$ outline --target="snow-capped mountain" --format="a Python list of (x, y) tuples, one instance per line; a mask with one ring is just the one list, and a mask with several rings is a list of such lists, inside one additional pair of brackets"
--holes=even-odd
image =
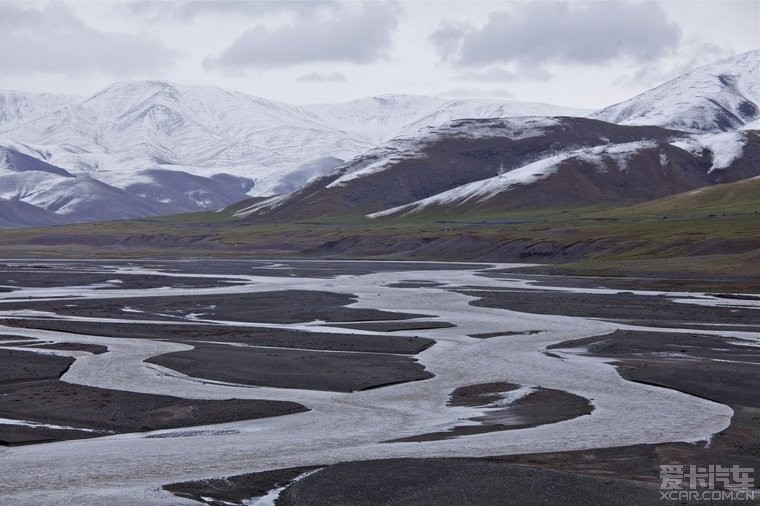
[(718, 132), (735, 130), (760, 121), (760, 50), (754, 50), (705, 65), (626, 101), (603, 109), (589, 116), (597, 119), (627, 125), (655, 125), (692, 132)]
[[(604, 190), (562, 196), (570, 203), (656, 194), (645, 187), (661, 185), (666, 190), (731, 180), (755, 174), (756, 129), (760, 122), (760, 51), (752, 51), (702, 67), (625, 102), (593, 113), (594, 120), (582, 119), (586, 111), (542, 104), (492, 100), (455, 100), (409, 95), (385, 95), (336, 104), (292, 105), (207, 86), (190, 86), (161, 81), (118, 82), (87, 98), (0, 91), (0, 198), (11, 217), (27, 203), (41, 209), (35, 221), (44, 222), (52, 212), (75, 222), (218, 209), (250, 197), (258, 198), (240, 215), (306, 217), (343, 212), (394, 215), (437, 206), (499, 200), (505, 188), (541, 187), (549, 204), (553, 194), (547, 180)], [(627, 176), (641, 163), (650, 180)], [(576, 167), (576, 176), (569, 177), (568, 167)], [(612, 181), (627, 192), (615, 191)]]
[[(214, 87), (182, 85), (161, 81), (115, 83), (87, 99), (48, 95), (8, 93), (0, 117), (8, 119), (0, 123), (0, 144), (14, 160), (24, 157), (22, 170), (10, 170), (8, 164), (0, 182), (0, 197), (17, 199), (77, 220), (130, 217), (221, 208), (249, 196), (264, 196), (292, 192), (343, 162), (378, 146), (383, 141), (401, 134), (410, 134), (456, 116), (482, 117), (523, 114), (527, 111), (554, 112), (574, 112), (566, 108), (506, 101), (455, 101), (419, 96), (388, 96), (358, 100), (344, 104), (297, 106), (272, 101)], [(114, 210), (89, 214), (104, 192), (112, 196)], [(34, 171), (30, 158), (45, 164), (46, 170)]]
[(435, 98), (404, 96), (361, 100), (333, 106), (293, 106), (208, 86), (186, 86), (160, 81), (116, 83), (86, 100), (1, 132), (3, 136), (34, 146), (44, 146), (49, 153), (46, 161), (76, 173), (87, 173), (108, 183), (124, 180), (124, 175), (148, 169), (178, 170), (205, 177), (221, 174), (229, 174), (253, 180), (250, 195), (271, 195), (282, 186), (291, 170), (303, 173), (302, 166), (329, 157), (346, 160), (377, 146), (385, 138), (428, 126), (456, 114), (466, 117), (491, 117), (495, 115), (518, 115), (535, 108), (560, 114), (567, 109), (509, 103), (474, 101), (456, 104)]
[(262, 173), (326, 156), (349, 157), (370, 147), (369, 143), (351, 135), (324, 127), (310, 113), (299, 108), (213, 87), (183, 86), (159, 81), (116, 83), (82, 102), (2, 132), (4, 136), (33, 145), (49, 146), (51, 154), (49, 161), (77, 172), (88, 172), (95, 177), (112, 172), (128, 173), (146, 169), (173, 168), (203, 176), (226, 172), (255, 180)]
[(760, 132), (742, 131), (714, 134), (693, 134), (649, 126), (624, 126), (590, 119), (566, 117), (526, 117), (476, 120), (457, 120), (414, 137), (396, 139), (339, 167), (331, 174), (289, 195), (258, 202), (237, 211), (238, 216), (253, 220), (292, 219), (331, 215), (365, 215), (371, 218), (403, 216), (420, 212), (439, 213), (479, 210), (507, 210), (585, 205), (636, 203), (714, 184), (739, 180), (760, 175)]
[(0, 199), (22, 202), (36, 206), (45, 211), (68, 217), (62, 222), (145, 217), (171, 213), (197, 211), (202, 206), (213, 209), (224, 207), (247, 197), (240, 179), (233, 176), (212, 178), (196, 176), (180, 171), (156, 170), (148, 169), (124, 175), (123, 185), (110, 185), (85, 173), (77, 174), (43, 161), (48, 153), (19, 143), (0, 141)]

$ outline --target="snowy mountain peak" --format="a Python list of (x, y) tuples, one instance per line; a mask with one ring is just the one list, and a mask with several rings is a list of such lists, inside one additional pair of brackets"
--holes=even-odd
[(655, 125), (693, 132), (714, 132), (735, 130), (760, 120), (760, 50), (754, 50), (705, 65), (624, 102), (603, 109), (590, 116), (597, 119), (626, 125)]
[(165, 81), (127, 81), (115, 83), (105, 88), (81, 103), (81, 106), (94, 110), (101, 114), (122, 114), (136, 109), (149, 107), (155, 104), (160, 104), (166, 107), (174, 107), (185, 102), (185, 100), (205, 95), (222, 95), (227, 92), (219, 88), (181, 85)]

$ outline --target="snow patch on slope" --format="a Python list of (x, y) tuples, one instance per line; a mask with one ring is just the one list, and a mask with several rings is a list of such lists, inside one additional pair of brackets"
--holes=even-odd
[(237, 217), (242, 217), (250, 215), (260, 211), (268, 211), (277, 207), (288, 199), (290, 195), (288, 194), (284, 194), (271, 197), (242, 209), (241, 209), (233, 214)]
[(709, 172), (718, 169), (723, 169), (729, 167), (734, 161), (742, 156), (747, 140), (745, 136), (742, 132), (721, 132), (723, 133), (710, 134), (687, 137), (671, 142), (672, 145), (685, 150), (699, 157), (706, 149), (712, 152), (713, 158), (712, 165)]
[[(625, 170), (629, 168), (628, 159), (637, 153), (643, 150), (656, 148), (659, 144), (654, 141), (636, 141), (634, 142), (597, 146), (589, 148), (584, 148), (572, 152), (573, 156), (580, 160), (597, 166), (602, 173), (608, 171), (608, 164), (604, 161), (611, 161), (618, 170)], [(664, 164), (664, 160), (662, 158), (659, 163)]]
[(405, 215), (422, 210), (431, 206), (457, 206), (471, 201), (482, 202), (507, 189), (519, 185), (526, 185), (547, 177), (556, 172), (559, 163), (569, 158), (568, 153), (551, 157), (532, 163), (500, 175), (487, 179), (466, 184), (424, 199), (408, 204), (373, 213), (367, 215), (368, 219), (400, 214)]

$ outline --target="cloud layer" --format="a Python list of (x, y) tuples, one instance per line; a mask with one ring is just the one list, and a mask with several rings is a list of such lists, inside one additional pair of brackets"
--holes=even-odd
[(397, 5), (389, 3), (368, 2), (341, 5), (340, 11), (328, 12), (314, 19), (300, 17), (288, 24), (277, 27), (258, 25), (244, 32), (226, 49), (219, 54), (205, 59), (203, 64), (207, 68), (223, 68), (234, 70), (250, 68), (273, 67), (315, 62), (346, 62), (360, 64), (372, 63), (383, 58), (391, 46), (400, 11)]
[(63, 74), (100, 72), (116, 76), (122, 76), (155, 71), (173, 65), (175, 53), (152, 38), (130, 34), (101, 31), (86, 24), (75, 15), (65, 3), (49, 2), (40, 9), (20, 7), (16, 4), (0, 2), (0, 47), (6, 48), (0, 53), (0, 66), (5, 74), (29, 74), (42, 73)]
[(479, 28), (468, 25), (444, 25), (431, 34), (430, 38), (442, 60), (460, 67), (475, 67), (494, 64), (515, 63), (526, 66), (550, 63), (591, 64), (600, 65), (620, 57), (630, 58), (640, 62), (650, 61), (673, 51), (681, 41), (681, 28), (669, 20), (660, 6), (654, 3), (607, 2), (521, 2), (512, 4), (512, 9), (490, 13), (487, 24)]
[(287, 0), (265, 1), (241, 0), (193, 0), (189, 1), (169, 0), (140, 0), (123, 4), (127, 12), (154, 21), (177, 20), (186, 21), (209, 14), (230, 15), (263, 15), (282, 12), (291, 12), (301, 15), (307, 15), (319, 10), (338, 7), (335, 0), (313, 0), (309, 1)]
[(297, 77), (296, 80), (298, 82), (343, 82), (347, 81), (347, 77), (343, 73), (339, 72), (329, 73), (331, 74), (325, 74), (317, 72), (313, 72)]

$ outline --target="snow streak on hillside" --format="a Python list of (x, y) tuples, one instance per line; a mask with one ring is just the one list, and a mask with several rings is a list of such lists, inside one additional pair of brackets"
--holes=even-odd
[(478, 204), (483, 203), (509, 190), (519, 186), (527, 186), (540, 180), (545, 179), (558, 171), (563, 162), (574, 159), (595, 165), (601, 173), (607, 170), (610, 163), (618, 170), (628, 170), (627, 159), (632, 155), (645, 149), (655, 149), (658, 143), (651, 141), (640, 141), (628, 143), (577, 149), (550, 156), (488, 179), (472, 182), (412, 203), (369, 214), (368, 218), (376, 218), (388, 216), (401, 216), (411, 214), (432, 207), (450, 208), (470, 204)]
[(454, 121), (435, 128), (429, 128), (415, 136), (395, 139), (382, 147), (370, 152), (348, 168), (343, 175), (328, 185), (328, 188), (342, 186), (351, 181), (362, 178), (381, 171), (398, 161), (424, 156), (423, 151), (426, 146), (447, 138), (455, 138), (485, 139), (495, 137), (503, 137), (517, 140), (542, 135), (545, 128), (561, 124), (558, 119), (550, 117), (526, 117), (524, 118), (507, 118), (503, 120), (485, 123), (478, 122)]

